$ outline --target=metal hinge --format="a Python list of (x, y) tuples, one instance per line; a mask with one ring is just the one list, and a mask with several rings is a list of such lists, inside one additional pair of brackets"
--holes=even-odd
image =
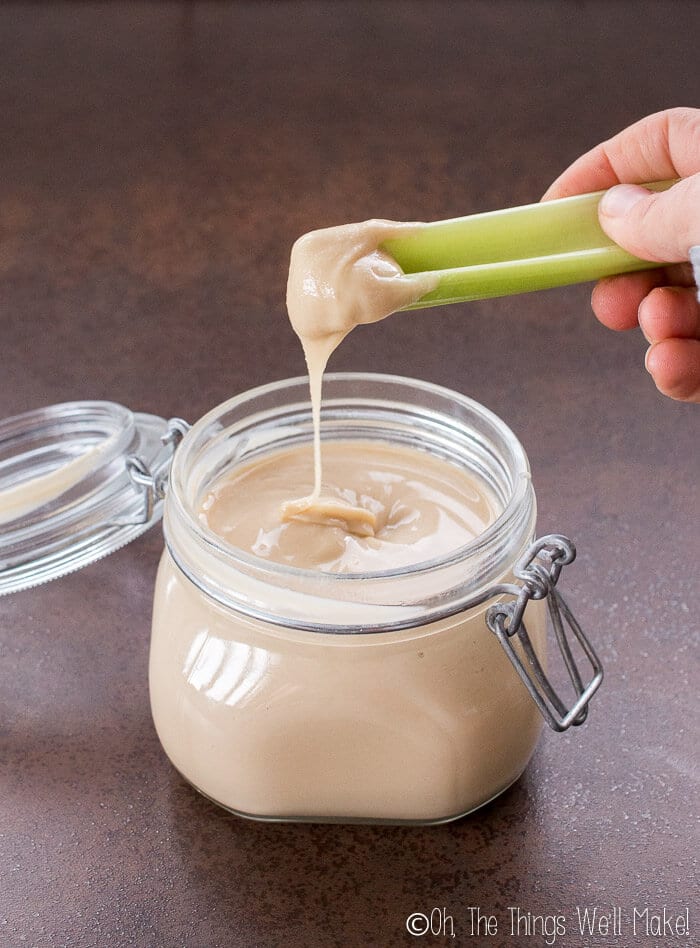
[(152, 469), (137, 455), (131, 455), (127, 457), (126, 462), (127, 471), (133, 483), (143, 491), (144, 497), (144, 507), (142, 516), (139, 522), (147, 523), (152, 519), (156, 503), (164, 497), (168, 481), (173, 458), (176, 448), (190, 427), (189, 423), (180, 418), (171, 418), (167, 424), (167, 430), (161, 438), (162, 443), (171, 449), (156, 467)]

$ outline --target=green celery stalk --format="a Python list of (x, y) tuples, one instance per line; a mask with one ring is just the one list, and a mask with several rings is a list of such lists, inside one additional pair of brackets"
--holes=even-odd
[[(440, 279), (436, 288), (405, 309), (411, 309), (514, 294), (593, 280), (616, 274), (660, 267), (664, 263), (644, 260), (626, 252), (606, 236), (598, 221), (597, 207), (604, 191), (420, 225), (412, 234), (386, 241), (382, 246), (399, 264), (405, 273), (435, 272)], [(644, 185), (649, 189), (662, 190), (671, 186), (672, 180)]]

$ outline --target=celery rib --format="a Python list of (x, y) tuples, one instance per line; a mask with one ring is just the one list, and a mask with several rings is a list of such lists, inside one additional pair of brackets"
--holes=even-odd
[[(597, 205), (604, 191), (421, 225), (410, 235), (387, 241), (382, 247), (399, 263), (405, 273), (435, 272), (439, 277), (438, 287), (405, 309), (411, 309), (515, 294), (593, 280), (612, 275), (664, 266), (661, 262), (644, 260), (626, 252), (606, 236), (598, 221)], [(644, 185), (654, 191), (669, 188), (672, 181)]]

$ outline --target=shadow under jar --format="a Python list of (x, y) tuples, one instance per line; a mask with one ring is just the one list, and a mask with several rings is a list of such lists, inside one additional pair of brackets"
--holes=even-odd
[[(336, 442), (373, 440), (426, 452), (467, 470), (495, 499), (499, 516), (476, 540), (440, 558), (399, 569), (359, 574), (333, 574), (284, 566), (233, 548), (209, 530), (197, 513), (203, 497), (220, 476), (271, 452), (311, 442), (312, 428), (307, 379), (285, 380), (242, 394), (211, 411), (190, 429), (175, 453), (164, 510), (165, 549), (156, 582), (149, 674), (152, 713), (160, 741), (176, 769), (201, 793), (238, 815), (257, 819), (431, 824), (459, 818), (495, 798), (519, 777), (534, 751), (544, 715), (557, 731), (581, 722), (603, 675), (594, 652), (554, 588), (562, 566), (575, 555), (567, 539), (553, 536), (533, 544), (536, 510), (527, 456), (505, 423), (482, 406), (454, 392), (415, 380), (367, 374), (336, 375), (324, 379), (323, 439)], [(553, 618), (557, 642), (573, 684), (575, 702), (568, 711), (545, 675), (547, 603)], [(568, 625), (594, 672), (584, 688), (564, 627)]]

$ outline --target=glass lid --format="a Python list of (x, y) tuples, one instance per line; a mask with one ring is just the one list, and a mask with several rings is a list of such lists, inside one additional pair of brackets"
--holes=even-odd
[(162, 512), (162, 496), (175, 441), (171, 423), (155, 415), (135, 413), (112, 402), (84, 401), (61, 404), (35, 410), (0, 421), (0, 594), (10, 593), (42, 583), (78, 569), (122, 547), (159, 520)]

